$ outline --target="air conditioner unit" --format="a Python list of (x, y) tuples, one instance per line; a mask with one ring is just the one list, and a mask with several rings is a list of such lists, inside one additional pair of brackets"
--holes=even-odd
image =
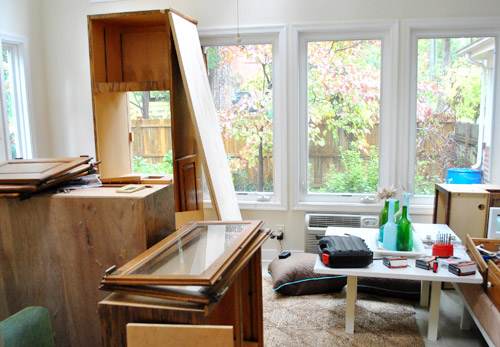
[(306, 231), (305, 252), (312, 253), (318, 253), (317, 247), (318, 241), (315, 235), (324, 235), (328, 226), (339, 227), (366, 228), (372, 228), (377, 229), (379, 225), (379, 217), (375, 215), (336, 214), (316, 213), (306, 213), (305, 216)]

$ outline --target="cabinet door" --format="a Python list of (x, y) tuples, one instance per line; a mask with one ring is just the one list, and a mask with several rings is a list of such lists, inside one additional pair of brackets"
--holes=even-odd
[(178, 172), (179, 195), (181, 211), (193, 211), (201, 209), (200, 203), (198, 200), (198, 195), (197, 193), (198, 189), (197, 185), (196, 164), (197, 166), (196, 156), (192, 155), (187, 157), (176, 160)]
[(467, 233), (472, 237), (485, 237), (485, 233), (487, 220), (487, 216), (488, 194), (458, 193), (450, 194), (449, 226), (464, 243)]
[(82, 164), (89, 162), (92, 158), (88, 157), (78, 157), (74, 158), (62, 158), (40, 159), (12, 160), (0, 164), (0, 183), (11, 184), (39, 184), (44, 181), (58, 176)]
[(191, 346), (222, 347), (234, 345), (233, 338), (233, 326), (227, 326), (193, 325), (169, 324), (152, 324), (130, 323), (126, 326), (127, 336), (127, 347), (134, 347), (161, 346)]

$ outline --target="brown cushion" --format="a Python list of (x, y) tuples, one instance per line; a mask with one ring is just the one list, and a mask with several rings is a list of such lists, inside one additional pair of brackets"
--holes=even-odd
[(282, 259), (274, 259), (271, 263), (268, 268), (273, 280), (273, 289), (278, 292), (285, 295), (301, 295), (327, 293), (341, 290), (347, 284), (347, 277), (341, 276), (315, 273), (313, 269), (318, 255), (309, 253), (292, 253), (288, 258)]

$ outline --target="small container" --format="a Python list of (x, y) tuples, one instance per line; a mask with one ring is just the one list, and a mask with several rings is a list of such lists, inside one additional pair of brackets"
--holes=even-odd
[(482, 170), (478, 170), (463, 168), (451, 168), (447, 170), (446, 184), (482, 184)]
[(432, 249), (432, 255), (435, 256), (445, 258), (452, 257), (454, 253), (453, 252), (453, 245), (451, 244), (445, 244), (435, 243)]

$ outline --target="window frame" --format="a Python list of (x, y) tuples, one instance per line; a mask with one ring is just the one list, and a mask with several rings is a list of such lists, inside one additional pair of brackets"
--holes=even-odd
[[(29, 73), (28, 56), (28, 44), (25, 38), (0, 33), (0, 46), (2, 49), (6, 48), (11, 51), (13, 74), (13, 89), (12, 93), (14, 94), (13, 106), (16, 117), (16, 130), (18, 137), (17, 141), (20, 145), (20, 153), (22, 158), (27, 159), (31, 159), (34, 155), (32, 130), (33, 126), (30, 115), (32, 114), (30, 107)], [(0, 158), (7, 160), (16, 159), (11, 157), (10, 148), (9, 135), (5, 87), (5, 82), (3, 76), (3, 64), (0, 64), (0, 72), (1, 76), (0, 83), (0, 108), (1, 119), (0, 130), (1, 134), (0, 141)]]
[[(500, 36), (500, 27), (496, 19), (474, 18), (468, 19), (421, 19), (403, 20), (402, 25), (402, 46), (401, 85), (405, 86), (398, 96), (401, 102), (399, 111), (401, 123), (399, 127), (399, 144), (401, 151), (398, 160), (399, 165), (397, 177), (402, 184), (408, 187), (409, 191), (413, 191), (416, 157), (416, 113), (417, 85), (418, 39), (465, 37), (495, 37), (495, 49), (498, 53)], [(500, 122), (496, 120), (498, 116), (496, 110), (500, 110), (500, 93), (497, 82), (499, 77), (498, 69), (500, 58), (497, 52), (495, 56), (495, 65), (492, 78), (493, 82), (493, 116), (491, 129), (492, 133), (500, 132)], [(411, 196), (412, 213), (432, 213), (431, 209), (434, 205), (434, 195), (429, 196)], [(500, 145), (500, 139), (492, 137), (490, 160), (490, 177), (494, 178), (499, 173), (500, 165), (499, 161), (494, 159)]]
[(397, 100), (394, 96), (398, 90), (398, 21), (365, 21), (345, 22), (311, 25), (293, 25), (291, 34), (294, 45), (292, 52), (294, 72), (291, 74), (293, 89), (290, 100), (298, 99), (298, 106), (292, 139), (296, 138), (294, 148), (299, 155), (299, 159), (292, 168), (293, 196), (293, 210), (300, 210), (312, 211), (324, 208), (334, 208), (338, 212), (355, 210), (361, 212), (379, 212), (381, 204), (375, 200), (374, 194), (325, 194), (308, 192), (307, 177), (308, 160), (307, 93), (307, 73), (306, 69), (307, 51), (307, 42), (326, 40), (330, 41), (359, 39), (366, 40), (382, 40), (381, 63), (379, 155), (379, 186), (388, 186), (395, 180), (395, 168), (389, 166), (391, 159), (396, 157), (396, 146), (392, 145), (389, 137), (397, 130)]
[[(273, 189), (273, 193), (236, 192), (240, 208), (250, 210), (266, 210), (287, 211), (287, 150), (286, 146), (288, 129), (286, 116), (287, 112), (286, 95), (286, 54), (287, 50), (286, 43), (286, 27), (281, 25), (274, 26), (216, 29), (199, 29), (199, 35), (202, 46), (211, 46), (234, 45), (240, 43), (235, 40), (239, 32), (242, 44), (273, 44)], [(206, 206), (210, 206), (210, 201), (204, 201)]]

